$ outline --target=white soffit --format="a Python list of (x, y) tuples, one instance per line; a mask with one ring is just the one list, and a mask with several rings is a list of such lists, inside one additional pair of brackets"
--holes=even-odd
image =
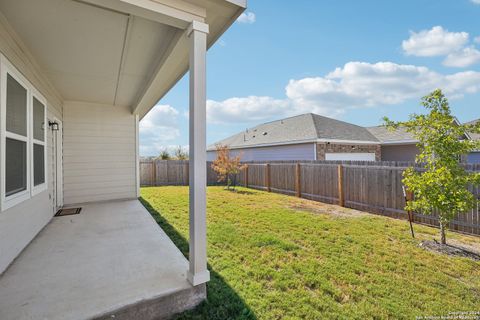
[(175, 32), (174, 28), (137, 17), (71, 0), (1, 0), (0, 9), (10, 24), (33, 55), (42, 69), (65, 100), (84, 101), (125, 106), (129, 106), (137, 100), (140, 89), (144, 87), (152, 72), (152, 65), (158, 63), (158, 57), (164, 53)]
[[(142, 117), (158, 102), (188, 69), (188, 47), (187, 38), (182, 36), (183, 30), (156, 21), (97, 6), (95, 1), (85, 0), (0, 0), (0, 10), (51, 82), (65, 101), (81, 101), (111, 105), (128, 106)], [(235, 20), (245, 8), (245, 0), (184, 0), (183, 6), (205, 8), (206, 22), (209, 26), (208, 46), (212, 45)], [(176, 0), (162, 0), (162, 2), (180, 5)]]
[(176, 29), (171, 27), (138, 17), (131, 17), (131, 21), (126, 41), (127, 45), (124, 54), (124, 63), (121, 70), (115, 103), (116, 105), (131, 106), (138, 100), (139, 94), (143, 93), (145, 87), (148, 83), (153, 75), (155, 68), (160, 62), (166, 52), (176, 33)]
[[(189, 59), (188, 52), (189, 49), (188, 44), (187, 37), (182, 36), (178, 38), (173, 38), (173, 46), (170, 58), (165, 64), (157, 68), (158, 74), (152, 78), (139, 100), (133, 106), (132, 111), (140, 116), (141, 120), (145, 115), (176, 83), (188, 70)], [(205, 23), (209, 25), (209, 33), (207, 37), (207, 44), (210, 48), (222, 34), (235, 22), (237, 18), (246, 8), (246, 1), (242, 0), (184, 0), (195, 5), (206, 9), (206, 16)]]

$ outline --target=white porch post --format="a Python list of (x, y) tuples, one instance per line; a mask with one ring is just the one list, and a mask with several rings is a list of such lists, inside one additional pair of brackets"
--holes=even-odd
[(189, 108), (189, 216), (189, 261), (190, 265), (188, 275), (188, 279), (193, 286), (198, 285), (206, 282), (210, 280), (210, 275), (207, 269), (206, 240), (206, 45), (208, 30), (208, 25), (201, 22), (194, 21), (188, 29), (187, 34), (189, 38), (190, 48), (190, 59), (189, 68), (190, 84), (189, 93), (190, 97)]

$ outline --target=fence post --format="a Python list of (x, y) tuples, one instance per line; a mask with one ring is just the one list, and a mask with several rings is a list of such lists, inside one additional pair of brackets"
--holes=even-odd
[(248, 187), (248, 169), (249, 169), (248, 165), (246, 165), (244, 171), (244, 181), (245, 187)]
[(156, 184), (156, 162), (154, 159), (151, 163), (152, 165), (151, 176), (152, 186), (156, 186), (157, 182)]
[(338, 205), (344, 207), (345, 205), (344, 194), (343, 167), (342, 165), (338, 165)]
[(300, 167), (300, 163), (298, 163), (296, 164), (295, 177), (295, 183), (296, 195), (297, 197), (301, 197), (301, 184)]
[(265, 184), (267, 191), (267, 192), (271, 192), (270, 181), (270, 165), (271, 164), (267, 163), (265, 169), (266, 167), (265, 178)]

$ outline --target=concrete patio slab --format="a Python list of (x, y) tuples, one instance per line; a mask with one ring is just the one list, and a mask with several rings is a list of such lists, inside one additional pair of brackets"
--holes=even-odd
[(73, 319), (77, 320), (102, 318), (129, 319), (160, 319), (196, 305), (205, 298), (205, 285), (192, 287), (187, 280), (188, 262), (178, 249), (153, 219), (138, 200), (85, 204), (80, 215), (56, 217), (48, 224), (0, 278), (0, 320), (35, 319)]

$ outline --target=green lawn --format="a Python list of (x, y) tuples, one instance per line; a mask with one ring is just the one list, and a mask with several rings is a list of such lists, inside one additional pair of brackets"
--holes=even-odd
[[(208, 300), (194, 310), (180, 315), (181, 319), (413, 319), (417, 316), (445, 315), (453, 311), (480, 311), (480, 263), (463, 258), (453, 258), (425, 251), (417, 245), (421, 239), (437, 237), (437, 229), (416, 225), (417, 239), (412, 240), (406, 222), (286, 196), (241, 188), (239, 192), (226, 191), (221, 187), (208, 187), (208, 258), (212, 278), (208, 285)], [(188, 251), (188, 187), (153, 187), (141, 189), (142, 202), (185, 255)], [(479, 242), (478, 238), (449, 233), (450, 239), (475, 244)]]

